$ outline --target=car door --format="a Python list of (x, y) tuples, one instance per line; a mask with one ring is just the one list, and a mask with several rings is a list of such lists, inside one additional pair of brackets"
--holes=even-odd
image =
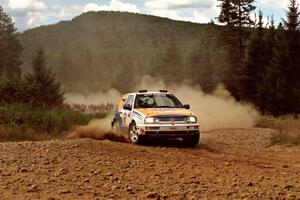
[(132, 118), (133, 104), (134, 99), (134, 95), (129, 95), (124, 104), (125, 105), (129, 105), (131, 108), (131, 110), (122, 108), (122, 122), (123, 126), (128, 127), (131, 122)]

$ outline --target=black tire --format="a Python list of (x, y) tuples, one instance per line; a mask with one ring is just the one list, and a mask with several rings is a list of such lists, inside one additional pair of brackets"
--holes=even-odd
[(200, 139), (200, 135), (199, 133), (192, 136), (188, 137), (181, 138), (183, 139), (183, 141), (184, 145), (188, 147), (196, 147), (199, 143)]
[(141, 144), (142, 142), (142, 136), (141, 136), (138, 134), (136, 124), (133, 122), (132, 122), (129, 127), (128, 134), (128, 136), (130, 143), (135, 144)]

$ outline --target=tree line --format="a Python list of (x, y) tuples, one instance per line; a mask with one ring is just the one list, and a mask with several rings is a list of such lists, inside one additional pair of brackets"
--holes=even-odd
[[(299, 86), (300, 69), (299, 15), (298, 6), (295, 0), (290, 0), (286, 13), (286, 18), (276, 26), (272, 16), (268, 21), (263, 21), (263, 13), (259, 11), (256, 17), (251, 17), (255, 11), (254, 0), (219, 0), (221, 11), (218, 19), (222, 26), (212, 23), (199, 27), (194, 24), (188, 24), (174, 23), (174, 29), (170, 28), (169, 22), (157, 27), (158, 32), (167, 27), (170, 34), (165, 46), (159, 46), (150, 42), (141, 45), (141, 50), (147, 49), (146, 54), (150, 56), (148, 67), (141, 68), (137, 56), (129, 53), (130, 49), (115, 54), (122, 55), (120, 59), (110, 59), (106, 52), (99, 58), (102, 64), (101, 66), (95, 56), (102, 52), (87, 48), (89, 44), (78, 50), (84, 54), (79, 63), (74, 63), (77, 56), (82, 56), (75, 51), (71, 56), (62, 52), (60, 62), (51, 57), (52, 65), (58, 68), (56, 72), (65, 85), (68, 78), (76, 77), (83, 84), (81, 78), (96, 76), (88, 82), (98, 82), (92, 86), (99, 89), (99, 82), (104, 82), (98, 77), (104, 77), (108, 74), (106, 69), (114, 70), (115, 76), (111, 78), (118, 84), (112, 86), (125, 92), (136, 83), (135, 77), (142, 76), (139, 73), (161, 76), (165, 81), (178, 83), (184, 79), (188, 79), (191, 85), (200, 85), (205, 92), (210, 93), (222, 81), (236, 99), (253, 103), (265, 114), (282, 115), (293, 113), (299, 114), (300, 91)], [(18, 34), (11, 19), (0, 7), (0, 98), (0, 102), (9, 102), (16, 101), (29, 102), (37, 106), (56, 105), (62, 104), (63, 94), (53, 72), (46, 67), (45, 55), (41, 49), (35, 53), (35, 59), (31, 62), (32, 73), (22, 75), (20, 68), (22, 64), (20, 57), (22, 48), (18, 40)], [(183, 27), (193, 37), (199, 37), (194, 46), (185, 46), (186, 50), (180, 47), (186, 43), (182, 39), (183, 31), (177, 36), (175, 27)], [(78, 18), (72, 23), (87, 23), (97, 19), (92, 12)], [(139, 23), (130, 25), (136, 28), (142, 25), (147, 30), (146, 16), (141, 16)], [(108, 48), (112, 41), (101, 37), (97, 37), (105, 47)], [(155, 54), (152, 45), (163, 48), (164, 55), (160, 57), (161, 51)], [(93, 31), (88, 32), (83, 28), (81, 34), (86, 34), (91, 41)], [(73, 73), (75, 64), (78, 68), (77, 72), (87, 69), (89, 73)], [(102, 13), (101, 17), (104, 21), (104, 15), (109, 15), (111, 20), (110, 13)], [(122, 61), (127, 61), (120, 64), (122, 68), (114, 67)], [(118, 77), (126, 78), (119, 82)], [(162, 19), (152, 17), (154, 21)], [(94, 73), (101, 67), (100, 73)], [(77, 82), (75, 88), (81, 88)], [(144, 60), (144, 56), (140, 56), (140, 60)], [(91, 27), (97, 28), (92, 22)], [(99, 32), (103, 31), (99, 25)], [(62, 33), (56, 37), (63, 37)], [(138, 41), (134, 36), (133, 41)], [(123, 39), (116, 36), (115, 39)], [(86, 43), (91, 44), (88, 39)], [(96, 44), (97, 49), (101, 48)], [(161, 40), (152, 40), (158, 42)]]
[(296, 115), (300, 113), (300, 24), (298, 4), (295, 0), (290, 0), (286, 13), (286, 19), (282, 20), (276, 28), (273, 15), (268, 22), (263, 22), (263, 14), (260, 10), (258, 14), (254, 19), (249, 16), (255, 11), (254, 0), (219, 0), (221, 11), (218, 18), (219, 22), (225, 24), (222, 31), (221, 38), (223, 45), (227, 47), (230, 57), (229, 62), (231, 66), (229, 68), (229, 75), (224, 81), (229, 90), (237, 99), (245, 101), (251, 102), (261, 110), (264, 114), (272, 114), (277, 116), (291, 113)]
[(0, 104), (6, 104), (21, 103), (30, 104), (36, 107), (53, 107), (62, 105), (64, 98), (60, 83), (56, 81), (55, 75), (50, 69), (46, 67), (46, 60), (42, 49), (37, 50), (36, 56), (32, 62), (32, 73), (22, 74), (21, 69), (22, 62), (20, 58), (21, 54), (23, 48), (18, 39), (18, 33), (10, 16), (4, 12), (3, 8), (0, 5)]

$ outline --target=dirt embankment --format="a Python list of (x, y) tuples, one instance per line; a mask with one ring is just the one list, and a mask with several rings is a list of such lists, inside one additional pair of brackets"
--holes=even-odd
[(300, 151), (299, 147), (270, 146), (269, 137), (273, 130), (261, 129), (244, 129), (242, 130), (222, 130), (204, 133), (200, 144), (197, 148), (191, 149), (182, 148), (180, 142), (175, 141), (169, 142), (154, 142), (145, 146), (136, 146), (126, 143), (121, 143), (104, 140), (100, 141), (89, 139), (80, 139), (61, 141), (10, 143), (0, 143), (0, 199), (144, 199), (148, 198), (163, 199), (300, 199)]

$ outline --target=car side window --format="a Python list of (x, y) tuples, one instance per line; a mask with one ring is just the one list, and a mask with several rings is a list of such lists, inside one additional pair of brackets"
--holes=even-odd
[(133, 105), (133, 101), (134, 97), (133, 95), (130, 95), (125, 102), (124, 106), (125, 105), (127, 104), (131, 106)]

